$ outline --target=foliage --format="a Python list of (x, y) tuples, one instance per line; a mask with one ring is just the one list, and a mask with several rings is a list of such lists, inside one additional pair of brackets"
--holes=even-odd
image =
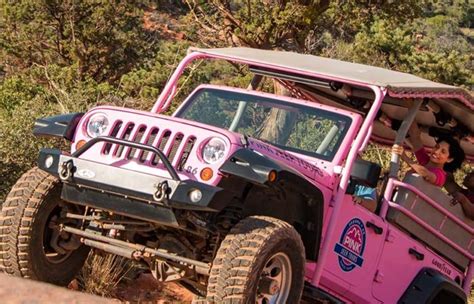
[(394, 28), (386, 20), (376, 20), (370, 28), (365, 29), (357, 34), (353, 43), (340, 42), (336, 47), (325, 50), (325, 55), (336, 57), (347, 60), (385, 67), (418, 75), (425, 78), (440, 82), (471, 87), (474, 83), (472, 72), (473, 47), (462, 34), (452, 19), (442, 16), (437, 16), (423, 20), (418, 19), (408, 24)]
[(128, 71), (149, 52), (153, 52), (156, 45), (156, 35), (143, 29), (142, 25), (143, 9), (143, 1), (130, 2), (126, 1), (89, 0), (77, 1), (58, 1), (54, 0), (16, 1), (0, 0), (0, 8), (0, 61), (6, 65), (8, 70), (15, 70), (27, 68), (34, 64), (45, 66), (53, 63), (62, 66), (75, 66), (81, 78), (88, 76), (99, 82), (104, 81), (112, 82), (118, 80), (120, 76)]
[[(143, 65), (134, 69), (130, 72), (123, 75), (120, 81), (120, 89), (126, 96), (134, 96), (146, 100), (154, 100), (158, 96), (160, 88), (163, 88), (170, 75), (179, 62), (180, 59), (185, 56), (186, 51), (189, 46), (187, 43), (174, 42), (172, 43), (165, 43), (161, 44), (159, 50), (153, 57), (148, 59)], [(150, 103), (147, 107), (151, 107)]]
[(474, 8), (471, 0), (452, 0), (448, 1), (429, 1), (426, 10), (426, 14), (429, 18), (437, 15), (441, 15), (451, 17), (459, 21), (459, 26), (471, 28), (474, 27)]
[[(52, 65), (45, 69), (41, 68), (30, 70), (28, 75), (19, 75), (9, 78), (0, 84), (0, 173), (5, 178), (0, 184), (0, 200), (7, 192), (13, 183), (22, 173), (35, 164), (39, 149), (46, 146), (57, 146), (59, 142), (36, 139), (31, 132), (35, 119), (42, 117), (73, 112), (82, 112), (94, 104), (108, 100), (115, 103), (118, 97), (111, 98), (115, 92), (110, 85), (106, 83), (98, 84), (90, 78), (83, 81), (69, 81), (65, 75), (70, 71), (66, 68), (62, 68)], [(38, 85), (37, 80), (42, 78), (46, 72), (48, 81), (42, 85)]]
[(20, 76), (12, 76), (14, 77), (7, 78), (4, 82), (0, 84), (0, 109), (4, 110), (4, 115), (6, 115), (12, 111), (18, 106), (22, 104), (25, 100), (31, 100), (35, 96), (43, 92), (42, 87), (32, 83)]
[(460, 29), (461, 25), (472, 25), (472, 8), (467, 1), (451, 1), (449, 6), (444, 2), (407, 0), (399, 1), (277, 1), (270, 5), (270, 1), (239, 1), (231, 0), (209, 1), (187, 0), (190, 10), (189, 18), (194, 21), (196, 28), (191, 29), (190, 37), (196, 39), (196, 42), (211, 46), (230, 45), (292, 50), (317, 54), (409, 72), (435, 81), (471, 87), (473, 83), (472, 71), (473, 53), (472, 44)]
[(143, 28), (142, 23), (144, 2), (113, 2), (102, 0), (68, 1), (14, 1), (0, 0), (0, 174), (5, 177), (0, 184), (0, 201), (22, 172), (34, 164), (40, 146), (45, 146), (45, 142), (34, 138), (31, 133), (34, 120), (39, 117), (68, 112), (83, 111), (98, 103), (107, 103), (124, 104), (123, 93), (117, 86), (117, 81), (125, 74), (143, 63), (147, 59), (153, 55), (158, 46), (157, 33)]
[(272, 49), (277, 48), (302, 52), (314, 52), (314, 46), (322, 32), (327, 31), (339, 37), (352, 37), (362, 25), (368, 22), (377, 15), (383, 18), (391, 18), (401, 22), (421, 14), (424, 1), (411, 0), (397, 1), (322, 1), (250, 1), (220, 0), (213, 1), (185, 0), (191, 10), (187, 20), (193, 20), (194, 26), (190, 31), (192, 38), (207, 46), (233, 45)]

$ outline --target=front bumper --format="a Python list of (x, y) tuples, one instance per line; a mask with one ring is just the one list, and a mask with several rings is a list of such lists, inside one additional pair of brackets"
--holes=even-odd
[[(177, 174), (170, 174), (172, 178), (168, 178), (111, 166), (77, 157), (76, 153), (71, 156), (63, 154), (58, 149), (42, 149), (38, 161), (39, 168), (61, 179), (63, 183), (61, 198), (67, 201), (86, 206), (101, 209), (135, 218), (172, 226), (178, 225), (173, 209), (186, 209), (204, 211), (216, 211), (210, 204), (215, 195), (223, 189), (191, 180), (180, 180), (173, 177)], [(203, 197), (197, 202), (192, 202), (188, 194), (194, 190), (199, 190)], [(161, 196), (157, 195), (161, 188)], [(165, 183), (167, 190), (163, 191)]]

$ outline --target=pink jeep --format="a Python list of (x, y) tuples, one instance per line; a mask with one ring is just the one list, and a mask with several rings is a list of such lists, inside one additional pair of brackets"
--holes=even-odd
[[(241, 48), (191, 50), (179, 65), (150, 112), (107, 106), (97, 107), (86, 113), (55, 116), (37, 120), (34, 131), (35, 135), (61, 137), (71, 142), (71, 152), (54, 149), (41, 150), (37, 167), (24, 174), (13, 188), (3, 206), (0, 221), (0, 269), (6, 273), (58, 284), (67, 284), (81, 268), (90, 248), (126, 257), (147, 265), (159, 281), (176, 281), (197, 295), (197, 302), (254, 303), (342, 302), (359, 303), (465, 303), (470, 290), (474, 266), (473, 221), (465, 217), (460, 205), (452, 205), (448, 195), (415, 175), (408, 175), (402, 180), (398, 180), (399, 159), (393, 154), (390, 174), (379, 180), (380, 165), (357, 158), (371, 140), (389, 146), (403, 143), (409, 126), (415, 118), (424, 128), (423, 139), (428, 149), (439, 133), (457, 134), (469, 160), (473, 159), (474, 104), (472, 96), (462, 89), (425, 80), (411, 75), (368, 66), (301, 54)], [(171, 117), (160, 114), (169, 107), (177, 90), (178, 79), (188, 65), (196, 59), (224, 60), (243, 67), (254, 75), (248, 89), (205, 84), (197, 87)], [(381, 188), (376, 212), (371, 212), (355, 202), (352, 194), (356, 185)], [(376, 119), (381, 112), (402, 122), (396, 133)], [(260, 80), (273, 79), (276, 95), (257, 90)]]

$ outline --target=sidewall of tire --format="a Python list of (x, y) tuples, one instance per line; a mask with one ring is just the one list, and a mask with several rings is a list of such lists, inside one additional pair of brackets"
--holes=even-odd
[(248, 297), (245, 301), (245, 303), (253, 303), (256, 296), (258, 280), (259, 280), (259, 276), (265, 266), (265, 263), (269, 261), (270, 257), (277, 253), (284, 253), (290, 258), (292, 275), (290, 292), (287, 301), (284, 303), (298, 303), (298, 300), (301, 296), (301, 292), (304, 282), (304, 271), (305, 261), (304, 257), (300, 254), (298, 245), (294, 239), (281, 239), (274, 243), (271, 241), (266, 244), (265, 249), (266, 253), (258, 256), (252, 271), (252, 276), (249, 282)]
[(5, 273), (64, 286), (68, 284), (82, 267), (88, 255), (90, 248), (82, 246), (72, 252), (65, 260), (58, 263), (51, 263), (44, 254), (43, 239), (48, 219), (51, 213), (60, 201), (61, 184), (56, 178), (37, 168), (32, 168), (21, 177), (14, 186), (3, 205), (0, 220), (0, 251), (4, 253), (0, 257), (0, 269)]
[[(81, 269), (88, 255), (90, 248), (83, 245), (77, 249), (70, 253), (69, 257), (62, 262), (57, 264), (51, 263), (44, 254), (43, 247), (43, 238), (49, 216), (56, 206), (59, 201), (60, 193), (60, 184), (57, 184), (45, 198), (50, 198), (38, 206), (38, 211), (33, 219), (31, 233), (31, 237), (29, 245), (28, 252), (31, 267), (31, 271), (34, 279), (51, 283), (58, 285), (67, 285)], [(35, 229), (35, 227), (41, 228), (43, 229)]]

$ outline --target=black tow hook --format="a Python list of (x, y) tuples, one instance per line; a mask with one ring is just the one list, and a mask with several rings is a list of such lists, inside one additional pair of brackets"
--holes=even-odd
[(154, 200), (158, 202), (166, 202), (169, 196), (170, 190), (170, 189), (167, 182), (165, 181), (163, 182), (162, 182), (157, 185), (157, 189), (153, 195)]
[(66, 180), (70, 180), (73, 174), (73, 168), (74, 168), (72, 160), (69, 160), (62, 163), (59, 171), (59, 175), (60, 179), (64, 181)]

